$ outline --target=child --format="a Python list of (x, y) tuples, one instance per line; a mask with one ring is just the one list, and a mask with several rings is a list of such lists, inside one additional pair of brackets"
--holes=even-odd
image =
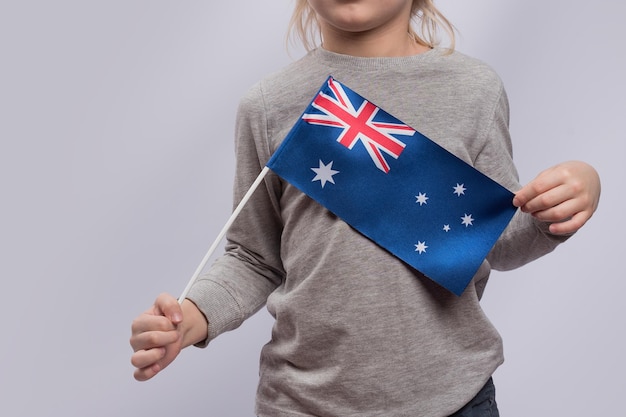
[[(298, 0), (293, 21), (305, 38), (317, 24), (321, 34), (321, 47), (313, 48), (306, 56), (256, 85), (241, 101), (236, 126), (236, 171), (234, 199), (238, 202), (329, 74), (516, 193), (513, 203), (520, 208), (462, 295), (454, 296), (367, 239), (285, 181), (270, 173), (229, 231), (226, 252), (193, 287), (180, 307), (173, 296), (159, 295), (152, 308), (133, 321), (131, 341), (136, 380), (147, 380), (169, 365), (186, 345), (205, 346), (221, 333), (236, 328), (265, 304), (275, 319), (270, 342), (262, 349), (256, 411), (259, 416), (498, 416), (491, 376), (503, 360), (501, 339), (478, 304), (491, 269), (514, 269), (551, 251), (592, 217), (601, 192), (596, 170), (582, 162), (566, 162), (543, 172), (525, 187), (520, 187), (513, 162), (508, 127), (508, 102), (499, 77), (484, 64), (459, 53), (436, 47), (433, 36), (437, 26), (452, 33), (451, 26), (428, 0)], [(409, 27), (412, 16), (421, 19), (421, 37)]]

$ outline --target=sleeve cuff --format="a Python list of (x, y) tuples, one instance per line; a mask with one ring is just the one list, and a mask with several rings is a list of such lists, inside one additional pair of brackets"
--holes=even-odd
[(205, 278), (196, 282), (189, 292), (187, 298), (194, 303), (205, 316), (208, 323), (208, 336), (206, 340), (193, 345), (199, 347), (205, 347), (220, 334), (238, 328), (244, 320), (242, 310), (236, 300), (227, 288), (216, 282)]

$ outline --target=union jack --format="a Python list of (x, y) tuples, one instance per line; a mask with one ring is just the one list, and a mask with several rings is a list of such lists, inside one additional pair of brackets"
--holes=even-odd
[(350, 150), (360, 139), (376, 166), (385, 173), (389, 173), (390, 167), (382, 153), (385, 152), (396, 160), (407, 145), (391, 135), (402, 135), (411, 136), (415, 134), (415, 130), (405, 124), (399, 123), (374, 121), (379, 108), (367, 100), (363, 101), (357, 110), (344, 90), (341, 84), (330, 77), (328, 81), (330, 95), (320, 91), (313, 101), (312, 106), (324, 114), (305, 113), (301, 118), (309, 124), (344, 128), (336, 140)]

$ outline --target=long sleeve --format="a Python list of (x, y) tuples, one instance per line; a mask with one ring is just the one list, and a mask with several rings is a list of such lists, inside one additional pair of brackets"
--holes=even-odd
[[(212, 265), (208, 272), (201, 276), (190, 291), (188, 298), (196, 304), (207, 318), (209, 325), (209, 337), (207, 343), (223, 332), (236, 328), (264, 305), (268, 296), (284, 280), (284, 272), (280, 257), (280, 239), (282, 227), (278, 202), (279, 197), (271, 188), (280, 184), (274, 175), (270, 173), (254, 193), (226, 235), (227, 241), (225, 254)], [(258, 86), (241, 100), (236, 122), (235, 141), (237, 166), (233, 190), (234, 206), (238, 203), (257, 177), (269, 156), (269, 150), (261, 145), (265, 143), (266, 125), (260, 88)], [(264, 140), (254, 140), (261, 135)]]
[[(489, 254), (487, 259), (492, 268), (499, 270), (511, 270), (524, 265), (554, 250), (558, 245), (566, 240), (570, 236), (559, 236), (549, 233), (548, 223), (538, 221), (530, 215), (518, 210), (509, 225), (505, 230)], [(501, 87), (499, 97), (495, 104), (491, 123), (485, 126), (483, 141), (484, 145), (475, 162), (475, 167), (512, 191), (517, 191), (520, 187), (518, 175), (513, 160), (513, 154), (509, 130), (509, 107), (505, 89)]]

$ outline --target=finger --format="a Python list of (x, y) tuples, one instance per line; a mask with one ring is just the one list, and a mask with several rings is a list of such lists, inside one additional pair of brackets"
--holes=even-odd
[(161, 347), (152, 349), (140, 350), (134, 353), (131, 357), (131, 364), (138, 369), (142, 369), (150, 367), (155, 364), (164, 357), (166, 353), (166, 349)]
[(168, 347), (143, 350), (134, 353), (131, 359), (131, 363), (137, 368), (134, 373), (135, 378), (140, 381), (146, 380), (151, 378), (164, 369), (175, 359), (180, 352), (180, 346), (171, 345)]
[(159, 364), (155, 363), (148, 367), (137, 369), (134, 372), (134, 378), (138, 381), (145, 381), (150, 379), (160, 372), (162, 368), (161, 368)]
[(550, 174), (549, 170), (548, 170), (541, 173), (533, 180), (520, 189), (515, 195), (513, 203), (516, 207), (521, 207), (542, 194), (553, 188), (558, 186), (561, 182), (556, 176)]
[(130, 340), (130, 344), (134, 351), (163, 347), (175, 342), (180, 338), (179, 332), (175, 331), (164, 332), (156, 331), (150, 331), (148, 332), (139, 333), (133, 335)]
[(523, 211), (530, 213), (535, 217), (540, 220), (548, 222), (554, 222), (566, 220), (575, 214), (586, 209), (586, 207), (580, 199), (570, 197), (565, 190), (554, 189), (556, 190), (543, 194), (522, 207)]
[(573, 233), (580, 229), (587, 221), (591, 217), (591, 213), (587, 211), (583, 211), (576, 214), (567, 220), (560, 222), (551, 224), (549, 229), (551, 234), (560, 235), (564, 235)]
[(177, 324), (183, 321), (183, 317), (182, 310), (178, 300), (169, 294), (163, 293), (157, 297), (154, 306), (155, 314), (164, 316), (168, 318), (172, 323)]
[(520, 206), (521, 210), (527, 213), (534, 213), (557, 206), (570, 198), (570, 197), (567, 193), (566, 187), (558, 186), (538, 194)]
[(158, 316), (150, 314), (144, 313), (136, 318), (131, 325), (131, 330), (132, 334), (137, 334), (150, 331), (170, 331), (176, 329), (176, 326), (167, 318), (163, 316)]

